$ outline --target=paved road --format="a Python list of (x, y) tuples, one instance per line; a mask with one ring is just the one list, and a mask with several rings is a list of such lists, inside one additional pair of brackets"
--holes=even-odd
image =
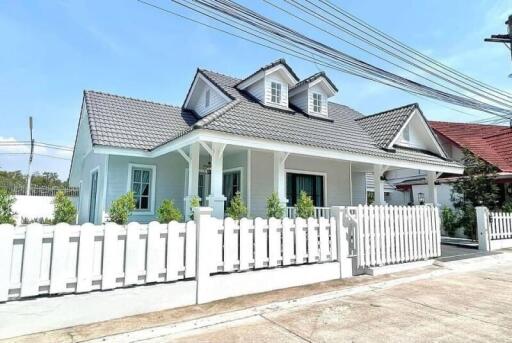
[(154, 342), (354, 342), (503, 342), (512, 341), (512, 264), (505, 264), (497, 267), (407, 283), (383, 290), (371, 291), (311, 305), (285, 310), (280, 310), (249, 318), (203, 329), (183, 333), (177, 336), (160, 337)]

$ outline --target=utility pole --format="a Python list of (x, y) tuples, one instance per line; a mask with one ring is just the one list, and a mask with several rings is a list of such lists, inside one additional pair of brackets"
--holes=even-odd
[(34, 149), (33, 128), (33, 120), (31, 115), (29, 118), (30, 142), (30, 152), (27, 177), (27, 182), (26, 195), (28, 196), (30, 195), (31, 181), (31, 166), (33, 158)]
[(512, 15), (509, 15), (508, 20), (504, 23), (507, 25), (508, 29), (508, 34), (495, 34), (490, 36), (492, 37), (488, 38), (485, 38), (484, 41), (487, 42), (503, 43), (511, 52), (511, 59), (512, 57)]

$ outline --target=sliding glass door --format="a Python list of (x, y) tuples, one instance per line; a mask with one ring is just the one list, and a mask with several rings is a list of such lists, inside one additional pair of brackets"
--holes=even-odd
[(313, 202), (316, 207), (320, 207), (324, 206), (324, 177), (321, 175), (306, 174), (292, 173), (287, 173), (287, 192), (288, 206), (295, 206), (299, 197), (301, 191), (306, 192), (312, 198)]

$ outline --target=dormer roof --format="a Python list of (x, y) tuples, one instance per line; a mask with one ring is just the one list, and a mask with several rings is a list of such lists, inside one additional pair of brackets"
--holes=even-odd
[(284, 73), (287, 77), (290, 84), (295, 85), (300, 80), (291, 67), (286, 63), (285, 59), (282, 58), (262, 67), (253, 73), (236, 84), (236, 88), (240, 89), (244, 89), (260, 79), (265, 76), (266, 72), (270, 71), (274, 68), (282, 66), (285, 73)]
[(312, 75), (307, 78), (304, 79), (297, 83), (294, 87), (289, 90), (289, 93), (293, 93), (300, 88), (306, 85), (310, 85), (312, 84), (319, 79), (324, 81), (328, 86), (328, 88), (331, 88), (331, 92), (333, 93), (331, 96), (335, 93), (339, 91), (338, 90), (334, 83), (329, 79), (325, 73), (325, 72), (321, 71)]

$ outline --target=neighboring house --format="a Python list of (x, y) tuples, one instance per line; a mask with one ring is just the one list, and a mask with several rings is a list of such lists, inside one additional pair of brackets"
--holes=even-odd
[(462, 165), (449, 160), (433, 134), (416, 104), (366, 117), (344, 105), (328, 102), (339, 90), (323, 72), (301, 80), (284, 60), (278, 60), (241, 79), (198, 68), (182, 106), (174, 106), (85, 90), (70, 174), (70, 184), (81, 188), (79, 221), (99, 223), (104, 220), (112, 201), (129, 190), (135, 193), (137, 208), (129, 220), (147, 222), (155, 219), (156, 210), (164, 199), (172, 199), (189, 216), (191, 198), (196, 195), (202, 199), (202, 204), (212, 207), (215, 217), (223, 217), (226, 206), (235, 193), (239, 192), (246, 203), (251, 217), (266, 216), (266, 198), (275, 190), (284, 205), (293, 206), (302, 189), (312, 196), (315, 206), (352, 205), (366, 202), (366, 174), (372, 172), (375, 203), (384, 203), (384, 172), (400, 168), (427, 170), (432, 177), (431, 196), (435, 197), (434, 176), (438, 173), (463, 173)]
[[(467, 149), (480, 158), (497, 168), (496, 182), (500, 189), (500, 203), (512, 200), (512, 127), (508, 126), (455, 123), (431, 121), (430, 124), (447, 154), (451, 159), (461, 162), (463, 158), (463, 150)], [(419, 170), (397, 170), (387, 174), (387, 180), (396, 186), (397, 190), (392, 196), (392, 203), (420, 203), (425, 197), (427, 185), (426, 172)], [(437, 179), (438, 205), (443, 206), (453, 207), (451, 199), (452, 183), (457, 180), (458, 176), (446, 174)]]

